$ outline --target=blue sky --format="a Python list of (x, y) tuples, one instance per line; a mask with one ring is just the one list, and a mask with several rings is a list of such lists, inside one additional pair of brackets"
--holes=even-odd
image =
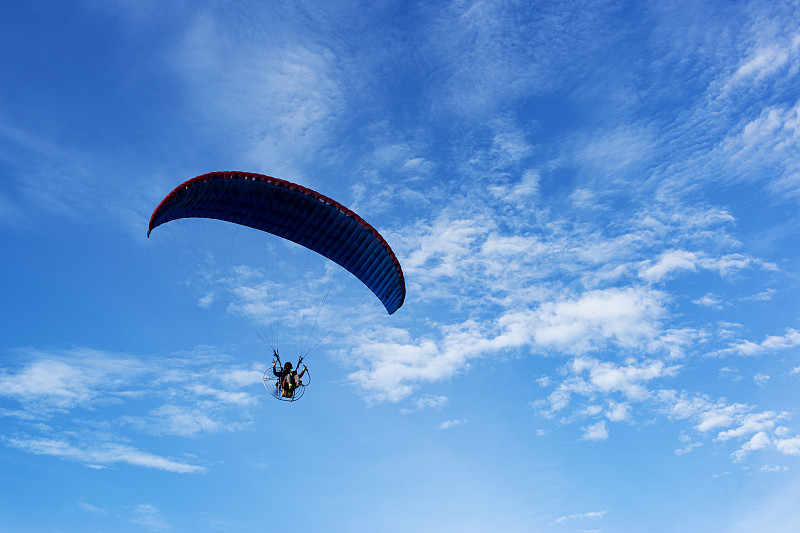
[[(800, 387), (800, 5), (796, 2), (325, 2), (102, 1), (5, 3), (0, 10), (0, 221), (3, 322), (0, 331), (0, 531), (262, 531), (292, 518), (300, 531), (702, 532), (799, 531)], [(388, 240), (403, 266), (407, 285), (406, 304), (392, 316), (355, 280), (292, 246), (268, 238), (242, 247), (265, 255), (248, 261), (224, 250), (231, 228), (169, 224), (146, 237), (150, 212), (172, 188), (191, 177), (218, 169), (260, 172), (306, 185), (354, 209)], [(314, 380), (301, 402), (277, 403), (261, 386), (271, 343), (291, 355), (305, 335), (324, 342), (307, 361)], [(316, 316), (316, 332), (298, 331), (302, 316)]]

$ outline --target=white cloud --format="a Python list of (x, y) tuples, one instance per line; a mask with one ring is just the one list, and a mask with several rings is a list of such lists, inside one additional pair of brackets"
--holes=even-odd
[(656, 361), (646, 362), (640, 365), (630, 364), (623, 366), (618, 366), (611, 362), (601, 362), (595, 359), (577, 358), (572, 362), (572, 370), (577, 376), (588, 372), (588, 381), (594, 390), (604, 393), (619, 392), (632, 399), (643, 399), (647, 394), (642, 383), (661, 377), (674, 375), (678, 367), (666, 367), (662, 361)]
[(800, 40), (796, 37), (787, 43), (776, 43), (754, 49), (747, 58), (730, 78), (722, 89), (721, 93), (726, 93), (734, 89), (738, 85), (750, 84), (758, 82), (768, 77), (775, 75), (786, 67), (791, 57), (797, 56)]
[(403, 169), (413, 171), (413, 172), (422, 171), (426, 174), (430, 169), (430, 163), (421, 157), (414, 157), (409, 159), (402, 165)]
[(765, 289), (766, 290), (751, 296), (741, 298), (746, 301), (769, 301), (773, 299), (778, 292), (777, 290), (772, 288)]
[(533, 170), (528, 170), (523, 173), (522, 177), (518, 182), (506, 184), (490, 185), (488, 189), (494, 197), (506, 202), (522, 207), (527, 205), (538, 196), (540, 184), (540, 176), (538, 172)]
[[(598, 192), (608, 189), (610, 185), (623, 183), (620, 177), (641, 167), (648, 162), (655, 152), (656, 144), (655, 132), (651, 128), (634, 124), (616, 124), (592, 135), (578, 141), (574, 160), (592, 174), (598, 175), (602, 179), (590, 180), (592, 184), (597, 183)], [(580, 201), (576, 204), (590, 207), (597, 207), (594, 200), (598, 197), (598, 193), (590, 193), (589, 201)], [(583, 192), (580, 188), (575, 192)]]
[(777, 449), (782, 453), (786, 455), (800, 455), (800, 436), (791, 438), (781, 439), (775, 440), (775, 444)]
[(405, 414), (417, 411), (432, 409), (439, 412), (449, 401), (448, 397), (441, 395), (437, 396), (431, 395), (426, 395), (412, 402), (413, 407), (401, 409), (401, 412)]
[[(739, 130), (729, 136), (720, 146), (718, 150), (720, 158), (727, 158), (728, 161), (719, 164), (731, 169), (731, 175), (737, 179), (761, 179), (765, 173), (769, 179), (768, 184), (772, 192), (785, 196), (789, 195), (797, 197), (800, 183), (800, 165), (796, 160), (800, 135), (800, 101), (796, 101), (793, 106), (776, 105), (764, 107), (758, 117), (753, 118)], [(746, 172), (766, 168), (771, 169), (770, 173), (756, 172)]]
[(746, 443), (738, 450), (733, 453), (732, 456), (733, 460), (738, 463), (744, 461), (746, 457), (751, 451), (764, 449), (772, 442), (767, 434), (767, 433), (762, 431), (757, 433)]
[(622, 402), (618, 402), (610, 401), (606, 412), (606, 416), (611, 422), (623, 421), (629, 419), (631, 415), (631, 408), (629, 404)]
[(754, 380), (758, 386), (763, 387), (765, 387), (768, 383), (771, 378), (770, 376), (762, 373), (758, 373), (754, 376)]
[(220, 430), (220, 423), (208, 416), (204, 409), (189, 409), (171, 405), (162, 405), (152, 411), (144, 424), (145, 428), (160, 434), (164, 434), (184, 436), (191, 436), (203, 433), (213, 433)]
[(4, 439), (8, 445), (33, 454), (54, 456), (68, 460), (84, 463), (88, 466), (95, 465), (110, 465), (121, 463), (179, 473), (201, 473), (206, 471), (205, 467), (193, 465), (176, 461), (150, 453), (141, 451), (129, 446), (110, 442), (100, 443), (88, 443), (82, 446), (73, 445), (62, 439), (34, 438), (23, 438), (17, 437)]
[[(547, 209), (528, 209), (507, 203), (508, 196), (517, 185), (533, 193), (532, 176), (529, 170), (521, 182), (500, 178), (490, 185), (490, 199), (468, 192), (457, 198), (431, 222), (417, 224), (398, 233), (396, 248), (403, 257), (410, 297), (429, 303), (442, 301), (461, 309), (497, 309), (497, 313), (539, 308), (549, 303), (564, 308), (570, 294), (575, 299), (591, 294), (585, 289), (604, 291), (636, 292), (656, 297), (657, 291), (640, 287), (642, 280), (652, 282), (662, 280), (676, 272), (717, 271), (723, 276), (756, 266), (771, 268), (768, 264), (740, 253), (716, 255), (687, 251), (681, 244), (707, 245), (711, 241), (717, 250), (739, 245), (730, 238), (726, 228), (733, 218), (728, 212), (718, 209), (655, 204), (610, 226), (593, 227), (567, 218), (554, 217)], [(666, 311), (667, 298), (664, 293), (658, 304)], [(682, 347), (672, 344), (673, 354), (679, 357)], [(689, 328), (672, 328), (676, 331), (688, 332)], [(690, 343), (694, 338), (684, 338), (681, 342)]]
[[(352, 348), (351, 355), (362, 368), (349, 376), (376, 400), (397, 401), (409, 395), (418, 381), (434, 382), (451, 376), (473, 359), (514, 349), (555, 349), (568, 353), (584, 353), (610, 344), (627, 349), (660, 349), (656, 319), (663, 313), (660, 293), (648, 290), (633, 289), (589, 291), (578, 299), (546, 304), (533, 311), (506, 313), (490, 324), (468, 321), (458, 325), (440, 327), (440, 339), (424, 338), (412, 343), (405, 340), (391, 340), (398, 337), (385, 329), (375, 330), (358, 339), (358, 344)], [(647, 368), (627, 368), (619, 371), (625, 375), (618, 376), (615, 369), (599, 364), (591, 371), (597, 387), (623, 387), (626, 394), (635, 394), (634, 381), (670, 374), (675, 369), (658, 362), (650, 362)], [(580, 359), (578, 372), (589, 369), (590, 361)], [(405, 332), (399, 339), (411, 338)]]
[(749, 434), (760, 433), (774, 428), (778, 420), (788, 417), (788, 413), (783, 413), (777, 414), (770, 411), (759, 413), (752, 413), (742, 416), (737, 419), (738, 427), (721, 432), (717, 435), (717, 440), (724, 441), (733, 438), (740, 438)]
[(217, 297), (213, 292), (209, 291), (198, 300), (198, 306), (204, 309), (209, 309)]
[(721, 276), (725, 277), (742, 270), (758, 267), (768, 270), (775, 270), (775, 265), (740, 254), (729, 254), (718, 257), (709, 257), (704, 253), (697, 253), (684, 250), (675, 250), (662, 254), (656, 262), (649, 260), (645, 262), (639, 271), (639, 276), (647, 282), (657, 282), (662, 281), (674, 273), (682, 271), (689, 272), (694, 272), (700, 269), (718, 272)]
[[(544, 414), (550, 416), (566, 408), (570, 403), (573, 394), (591, 398), (597, 395), (608, 395), (619, 393), (629, 400), (641, 402), (649, 398), (651, 394), (646, 386), (647, 382), (676, 375), (679, 366), (667, 366), (661, 361), (646, 361), (638, 362), (632, 361), (622, 365), (590, 358), (581, 357), (574, 360), (564, 368), (568, 376), (540, 405), (545, 406)], [(630, 406), (626, 403), (610, 401), (607, 416), (612, 422), (630, 416)]]
[[(191, 354), (150, 358), (80, 348), (61, 353), (52, 353), (32, 350), (18, 352), (19, 367), (0, 369), (0, 396), (20, 405), (17, 411), (4, 410), (3, 415), (14, 419), (7, 431), (31, 436), (6, 439), (6, 443), (31, 453), (55, 456), (101, 468), (119, 462), (178, 472), (196, 472), (204, 469), (170, 460), (119, 442), (132, 440), (136, 435), (129, 432), (123, 437), (116, 432), (133, 429), (152, 434), (166, 434), (190, 437), (206, 433), (236, 431), (248, 425), (257, 397), (238, 389), (259, 382), (253, 371), (238, 365), (224, 363), (225, 357), (201, 347)], [(102, 421), (105, 431), (90, 435), (80, 435), (66, 429), (85, 416)]]
[(719, 407), (713, 406), (707, 406), (705, 410), (697, 414), (699, 422), (696, 426), (697, 431), (706, 432), (722, 427), (725, 427), (733, 423), (739, 412), (746, 407), (734, 403), (734, 405), (727, 405)]
[(139, 525), (151, 531), (166, 531), (171, 529), (159, 508), (151, 504), (141, 504), (134, 508), (130, 521)]
[(705, 307), (720, 309), (724, 306), (725, 301), (721, 297), (717, 296), (712, 293), (707, 293), (707, 294), (699, 298), (691, 301), (696, 304)]
[(787, 437), (790, 431), (787, 427), (777, 425), (780, 420), (789, 418), (790, 413), (769, 411), (753, 412), (752, 406), (739, 403), (728, 404), (723, 401), (712, 402), (707, 398), (701, 395), (680, 394), (675, 391), (661, 390), (656, 396), (666, 414), (677, 419), (693, 419), (696, 423), (695, 429), (703, 435), (715, 430), (720, 430), (715, 437), (716, 442), (737, 441), (747, 441), (730, 455), (735, 462), (743, 462), (752, 451), (773, 448), (786, 455), (800, 455), (800, 437)]
[(471, 219), (451, 220), (441, 216), (420, 238), (416, 238), (415, 248), (403, 261), (404, 270), (412, 274), (424, 275), (427, 279), (434, 279), (444, 277), (454, 277), (465, 271), (460, 267), (469, 261), (472, 255), (472, 246), (479, 237), (486, 235), (491, 227), (491, 222), (481, 222)]
[(694, 442), (690, 436), (683, 432), (680, 437), (681, 442), (684, 444), (684, 448), (676, 449), (675, 451), (676, 455), (683, 455), (689, 453), (695, 449), (702, 446), (703, 444), (699, 442)]
[(63, 410), (81, 406), (87, 406), (95, 402), (104, 402), (113, 401), (128, 388), (129, 383), (134, 382), (150, 370), (145, 364), (127, 355), (103, 352), (89, 349), (72, 349), (63, 356), (51, 356), (47, 353), (34, 351), (30, 353), (34, 359), (15, 373), (7, 369), (0, 369), (0, 396), (16, 399), (27, 407), (29, 411), (44, 413), (54, 410)]
[(192, 99), (199, 118), (219, 131), (218, 137), (231, 150), (252, 161), (257, 172), (262, 167), (279, 176), (297, 176), (309, 151), (318, 149), (328, 141), (330, 124), (342, 108), (343, 88), (335, 70), (333, 52), (308, 42), (284, 39), (274, 31), (250, 32), (246, 35), (223, 30), (227, 23), (224, 14), (201, 12), (190, 23), (173, 55), (174, 65), (184, 77), (188, 94)]
[(263, 369), (254, 367), (250, 369), (233, 368), (226, 369), (220, 373), (217, 376), (221, 383), (233, 388), (241, 388), (262, 382)]
[(609, 433), (605, 421), (601, 421), (584, 428), (583, 440), (596, 441), (603, 441), (609, 439)]
[(76, 503), (78, 507), (92, 514), (99, 515), (103, 515), (108, 514), (108, 511), (104, 509), (88, 503), (82, 500), (78, 500)]
[(741, 381), (742, 377), (739, 373), (738, 369), (733, 368), (729, 367), (724, 367), (719, 369), (719, 376), (727, 378), (733, 381)]
[(440, 424), (439, 429), (445, 430), (453, 428), (467, 423), (467, 420), (461, 419), (455, 419), (453, 420), (448, 420)]
[(576, 300), (569, 300), (543, 304), (537, 311), (532, 325), (534, 330), (534, 339), (540, 346), (557, 348), (568, 353), (579, 353), (591, 350), (599, 345), (610, 341), (623, 347), (639, 346), (658, 337), (658, 320), (665, 312), (662, 293), (639, 288), (588, 291)]
[(598, 415), (603, 412), (603, 407), (599, 405), (590, 405), (580, 411), (580, 415), (584, 417), (594, 417)]
[(562, 516), (556, 519), (553, 523), (556, 524), (562, 524), (568, 522), (580, 520), (584, 520), (589, 519), (594, 520), (603, 518), (609, 511), (607, 509), (602, 511), (596, 511), (581, 513), (574, 514)]
[[(604, 414), (609, 421), (630, 420), (634, 423), (643, 416), (652, 420), (652, 412), (665, 415), (672, 420), (691, 420), (700, 438), (706, 438), (711, 434), (717, 443), (732, 441), (744, 442), (730, 455), (735, 462), (743, 462), (752, 451), (772, 448), (786, 455), (800, 454), (800, 439), (789, 436), (791, 430), (777, 423), (790, 417), (790, 412), (757, 411), (750, 405), (739, 403), (729, 403), (724, 400), (711, 401), (707, 396), (666, 389), (650, 390), (647, 385), (654, 380), (674, 375), (680, 367), (666, 367), (660, 362), (645, 362), (622, 365), (585, 358), (577, 358), (564, 368), (566, 376), (561, 383), (549, 379), (544, 386), (556, 387), (545, 400), (533, 402), (533, 406), (542, 409), (541, 413), (549, 418), (568, 407), (575, 396), (588, 399), (589, 403), (574, 410), (572, 415), (560, 419), (561, 423)], [(604, 421), (583, 428), (585, 440), (608, 438), (608, 428)], [(675, 450), (678, 455), (687, 454), (704, 443), (687, 432), (681, 432), (683, 447)], [(620, 405), (612, 398), (619, 393), (629, 400)], [(608, 403), (608, 409), (604, 410), (598, 402), (604, 398)], [(618, 417), (613, 415), (619, 409)]]
[(670, 273), (679, 270), (695, 271), (699, 260), (696, 254), (682, 250), (675, 250), (662, 255), (654, 265), (650, 261), (639, 271), (639, 276), (647, 281), (660, 281)]
[(786, 334), (779, 336), (768, 336), (761, 343), (757, 343), (746, 340), (733, 344), (728, 348), (717, 351), (712, 355), (724, 355), (731, 354), (747, 356), (754, 356), (761, 355), (768, 352), (792, 348), (800, 345), (800, 332), (792, 328), (787, 328)]
[[(201, 398), (205, 396), (211, 396), (216, 404), (244, 406), (253, 405), (257, 398), (248, 393), (240, 391), (234, 391), (217, 389), (209, 386), (203, 383), (195, 383), (187, 386), (187, 389)], [(256, 381), (251, 380), (248, 385), (261, 381), (260, 379)]]

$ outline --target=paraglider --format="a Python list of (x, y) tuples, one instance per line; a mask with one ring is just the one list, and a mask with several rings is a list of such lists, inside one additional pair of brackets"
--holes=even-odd
[[(300, 399), (303, 395), (305, 391), (305, 387), (310, 384), (310, 373), (305, 365), (300, 373), (296, 372), (293, 368), (292, 363), (287, 361), (281, 368), (280, 359), (278, 351), (274, 349), (272, 369), (267, 369), (264, 373), (263, 382), (266, 389), (273, 397), (279, 400), (292, 402)], [(303, 361), (302, 356), (298, 359), (297, 368), (299, 368)], [(304, 376), (309, 376), (304, 383), (303, 381)]]
[[(339, 203), (311, 189), (281, 179), (254, 173), (230, 171), (204, 174), (184, 182), (168, 194), (155, 209), (149, 221), (148, 238), (155, 228), (174, 220), (186, 218), (199, 218), (225, 221), (259, 230), (296, 243), (336, 263), (352, 274), (376, 296), (390, 315), (402, 306), (405, 298), (405, 283), (400, 263), (389, 245), (379, 233), (356, 213)], [(301, 397), (308, 381), (302, 385), (270, 374), (269, 368), (264, 376), (264, 384), (276, 398), (293, 401)], [(278, 363), (277, 351), (273, 352)]]
[(223, 220), (264, 231), (292, 241), (318, 253), (340, 265), (353, 274), (379, 298), (390, 315), (402, 306), (405, 296), (405, 286), (401, 266), (389, 245), (378, 232), (357, 214), (335, 201), (315, 191), (287, 181), (259, 174), (239, 172), (214, 172), (196, 177), (178, 186), (162, 200), (151, 216), (148, 231), (148, 237), (155, 228), (172, 220), (195, 217)]

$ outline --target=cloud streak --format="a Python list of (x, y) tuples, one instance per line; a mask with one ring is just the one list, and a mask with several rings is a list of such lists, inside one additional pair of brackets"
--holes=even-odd
[[(260, 382), (261, 371), (235, 364), (226, 365), (217, 361), (225, 357), (208, 358), (208, 349), (198, 349), (194, 357), (149, 358), (82, 348), (77, 348), (61, 353), (27, 350), (17, 351), (17, 369), (5, 368), (0, 371), (0, 400), (19, 407), (0, 412), (7, 422), (2, 438), (6, 444), (30, 453), (53, 456), (86, 464), (104, 466), (121, 463), (179, 473), (202, 473), (206, 468), (176, 461), (119, 442), (127, 440), (118, 435), (131, 428), (156, 436), (171, 435), (194, 437), (204, 434), (242, 430), (249, 424), (251, 409), (257, 404), (257, 397), (238, 389)], [(82, 425), (96, 428), (82, 437), (67, 428), (83, 417), (95, 418), (103, 412), (99, 423)]]
[(6, 444), (31, 454), (52, 456), (71, 461), (80, 462), (92, 467), (113, 465), (119, 463), (177, 473), (202, 473), (206, 471), (204, 467), (176, 461), (125, 445), (109, 442), (98, 444), (86, 444), (82, 446), (78, 446), (61, 439), (29, 438), (3, 438)]

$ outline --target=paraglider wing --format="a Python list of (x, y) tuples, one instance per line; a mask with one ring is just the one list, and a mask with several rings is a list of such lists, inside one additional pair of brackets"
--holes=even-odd
[(399, 262), (388, 244), (375, 229), (355, 213), (331, 199), (308, 188), (283, 180), (259, 174), (239, 172), (214, 172), (190, 179), (170, 192), (154, 211), (149, 222), (148, 236), (159, 225), (181, 218), (207, 218), (227, 221), (267, 232), (292, 241), (318, 253), (340, 265), (353, 274), (379, 298), (390, 315), (403, 304), (405, 293), (404, 277)]

